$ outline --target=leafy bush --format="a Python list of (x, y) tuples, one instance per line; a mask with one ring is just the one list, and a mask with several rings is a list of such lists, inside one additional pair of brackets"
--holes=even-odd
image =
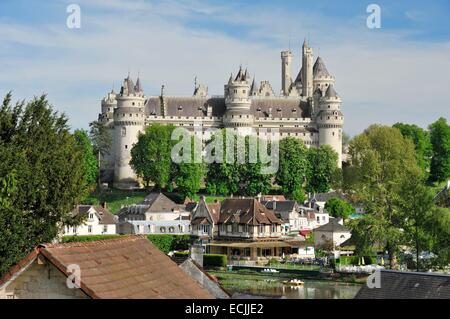
[(64, 243), (77, 242), (84, 242), (95, 241), (111, 239), (122, 237), (123, 235), (110, 234), (108, 235), (85, 235), (69, 236), (65, 236), (62, 238), (62, 242)]
[(174, 255), (176, 257), (185, 257), (189, 255), (189, 253), (184, 251), (182, 252), (175, 252)]
[(222, 254), (204, 254), (203, 257), (203, 266), (206, 267), (226, 267), (227, 265), (227, 256)]
[[(360, 263), (361, 257), (357, 256), (341, 256), (340, 258), (336, 259), (336, 264), (339, 265), (357, 265)], [(375, 264), (378, 262), (377, 261), (376, 257), (370, 256), (364, 256), (364, 264), (367, 265)]]
[(149, 240), (159, 249), (166, 254), (174, 250), (184, 250), (188, 249), (190, 241), (190, 235), (182, 235), (160, 234), (152, 234), (147, 236), (148, 240)]

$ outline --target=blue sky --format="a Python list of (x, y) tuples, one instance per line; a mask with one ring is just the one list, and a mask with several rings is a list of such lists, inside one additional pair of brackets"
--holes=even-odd
[[(169, 0), (163, 1), (121, 0), (1, 0), (0, 8), (0, 96), (12, 89), (16, 99), (30, 98), (45, 91), (57, 109), (68, 114), (72, 128), (87, 128), (88, 123), (96, 118), (100, 105), (100, 100), (115, 82), (116, 89), (129, 70), (134, 77), (140, 72), (147, 95), (157, 95), (163, 83), (169, 95), (192, 94), (194, 76), (209, 87), (211, 94), (222, 94), (223, 85), (231, 72), (235, 72), (240, 64), (246, 65), (257, 80), (269, 80), (277, 93), (280, 89), (280, 63), (279, 52), (291, 45), (294, 55), (294, 78), (299, 69), (299, 50), (304, 37), (308, 37), (316, 55), (319, 51), (329, 70), (336, 78), (336, 89), (343, 99), (343, 110), (346, 117), (345, 130), (354, 135), (372, 123), (392, 124), (398, 121), (414, 123), (425, 126), (441, 116), (450, 118), (450, 98), (448, 94), (450, 65), (450, 1), (443, 1), (316, 1), (239, 1)], [(71, 2), (81, 6), (82, 29), (75, 30), (66, 28), (66, 8)], [(381, 29), (371, 30), (366, 27), (366, 6), (373, 2), (381, 7)]]

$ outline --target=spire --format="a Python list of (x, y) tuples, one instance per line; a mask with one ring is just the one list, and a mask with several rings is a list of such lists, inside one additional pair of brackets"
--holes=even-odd
[(314, 78), (319, 77), (326, 77), (331, 75), (329, 73), (322, 58), (319, 56), (316, 60), (316, 61), (313, 67), (313, 74)]
[(137, 92), (141, 92), (143, 91), (140, 80), (140, 79), (139, 75), (136, 81), (135, 90)]
[(242, 66), (241, 64), (237, 75), (237, 77), (236, 75), (235, 81), (241, 81), (243, 76), (242, 67)]
[(295, 81), (293, 82), (296, 83), (302, 83), (302, 80), (303, 66), (300, 70), (300, 71), (297, 76)]
[(252, 83), (250, 91), (250, 95), (253, 96), (257, 95), (258, 94), (258, 90), (259, 90), (255, 80), (255, 78), (254, 76)]
[(304, 38), (303, 47), (302, 45), (303, 48), (308, 47), (308, 45), (306, 37)]
[(333, 85), (329, 85), (329, 86), (326, 92), (325, 96), (328, 98), (337, 98), (338, 96), (335, 90), (334, 89)]
[(228, 84), (231, 85), (233, 81), (233, 75), (231, 72), (230, 77), (228, 81)]

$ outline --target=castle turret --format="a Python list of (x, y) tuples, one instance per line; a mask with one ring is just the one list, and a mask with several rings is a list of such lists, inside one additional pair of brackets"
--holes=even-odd
[(341, 111), (341, 98), (339, 97), (334, 89), (333, 85), (330, 85), (323, 97), (320, 98), (319, 103), (319, 107), (320, 109), (316, 117), (317, 124), (319, 132), (319, 145), (330, 145), (338, 154), (338, 166), (341, 167), (342, 159), (342, 130), (344, 121), (344, 117)]
[(325, 93), (328, 88), (328, 87), (335, 84), (335, 79), (328, 71), (322, 58), (318, 57), (313, 67), (313, 82), (314, 90), (318, 88), (320, 88)]
[(241, 66), (238, 73), (233, 81), (232, 75), (225, 87), (225, 93), (224, 91), (225, 98), (226, 110), (223, 121), (225, 127), (234, 128), (240, 133), (246, 135), (250, 134), (253, 123), (253, 116), (251, 112), (251, 106), (250, 91), (251, 87), (250, 80), (247, 70), (243, 71)]
[(104, 154), (100, 160), (100, 170), (101, 174), (100, 179), (103, 182), (113, 182), (115, 157), (114, 154), (114, 122), (113, 118), (114, 110), (117, 106), (116, 94), (113, 89), (112, 91), (108, 93), (106, 97), (102, 99), (101, 104), (101, 114), (99, 114), (98, 121), (102, 123), (106, 127), (109, 134), (111, 138), (111, 146), (108, 154)]
[(302, 89), (302, 96), (307, 97), (313, 97), (313, 50), (308, 45), (305, 38), (302, 49), (302, 73), (301, 77)]
[(290, 90), (292, 83), (292, 77), (291, 73), (292, 65), (292, 52), (290, 51), (282, 51), (281, 53), (282, 67), (282, 93), (284, 96), (288, 96), (290, 92)]
[(114, 183), (116, 187), (128, 187), (136, 184), (137, 180), (136, 176), (129, 163), (131, 159), (131, 150), (133, 146), (137, 141), (139, 132), (144, 129), (145, 119), (145, 97), (139, 78), (135, 86), (129, 75), (124, 81), (119, 95), (116, 96), (117, 103), (117, 107), (114, 111), (114, 136), (115, 158)]

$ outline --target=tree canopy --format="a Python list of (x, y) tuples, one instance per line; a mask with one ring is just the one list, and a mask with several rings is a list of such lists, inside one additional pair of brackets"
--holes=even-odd
[(157, 189), (165, 189), (171, 182), (171, 175), (174, 169), (171, 157), (171, 151), (176, 142), (171, 140), (171, 135), (176, 126), (170, 125), (153, 124), (147, 128), (144, 133), (139, 134), (138, 141), (133, 147), (131, 151), (131, 159), (130, 164), (138, 176), (143, 179), (147, 187), (152, 181)]
[(403, 136), (412, 140), (415, 146), (416, 157), (418, 166), (424, 170), (424, 173), (428, 171), (430, 167), (432, 148), (430, 140), (430, 136), (429, 132), (415, 125), (401, 123), (397, 123), (392, 127), (399, 129)]
[(52, 241), (58, 233), (60, 223), (68, 219), (72, 209), (86, 193), (87, 187), (82, 153), (69, 129), (66, 117), (55, 112), (47, 100), (45, 95), (35, 98), (27, 103), (23, 101), (11, 106), (11, 94), (8, 94), (3, 101), (0, 111), (0, 178), (0, 227), (0, 273), (5, 272), (8, 268), (19, 260), (38, 244)]
[(432, 155), (430, 173), (430, 180), (434, 182), (441, 182), (447, 180), (450, 176), (450, 125), (447, 124), (447, 119), (441, 118), (429, 126), (430, 131), (430, 135), (432, 147)]
[(308, 163), (307, 182), (306, 191), (313, 193), (317, 193), (328, 192), (331, 188), (338, 170), (337, 164), (338, 160), (338, 154), (328, 145), (322, 145), (318, 148), (310, 148), (308, 151)]
[(334, 217), (340, 217), (344, 219), (347, 219), (351, 214), (355, 212), (354, 208), (351, 204), (346, 201), (339, 198), (330, 198), (325, 204), (325, 209)]
[(83, 163), (85, 175), (85, 179), (88, 185), (95, 185), (99, 174), (98, 165), (98, 161), (94, 153), (93, 145), (92, 145), (88, 135), (87, 131), (83, 130), (75, 130), (74, 135), (77, 145), (82, 155), (83, 159)]

